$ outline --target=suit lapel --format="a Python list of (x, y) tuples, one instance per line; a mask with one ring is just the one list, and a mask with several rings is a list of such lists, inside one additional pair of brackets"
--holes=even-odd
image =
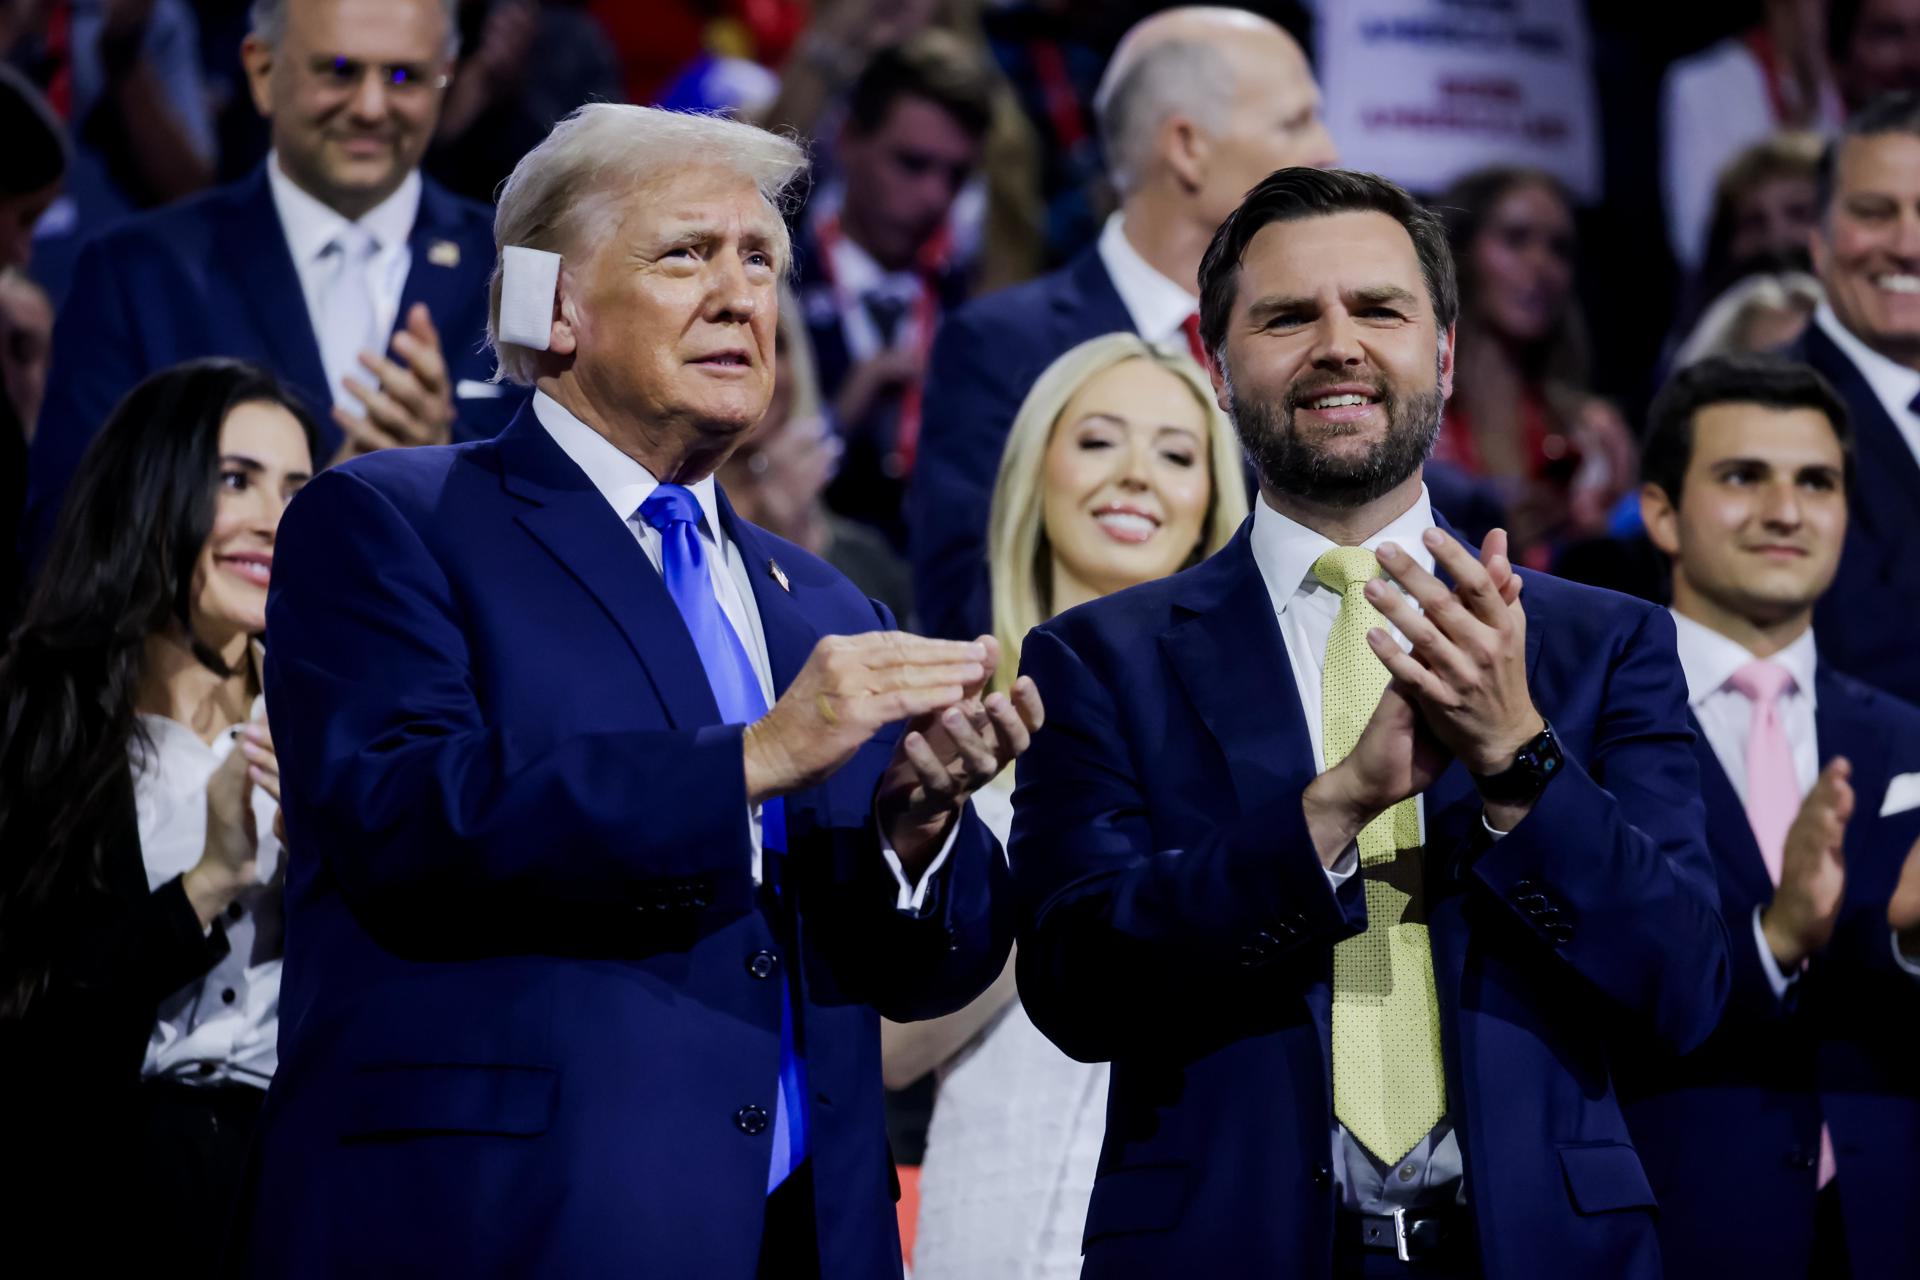
[(738, 517), (723, 491), (716, 487), (721, 522), (728, 538), (739, 548), (751, 587), (768, 653), (775, 696), (788, 687), (811, 654), (821, 634), (804, 610), (802, 596), (811, 587), (796, 563), (782, 565), (776, 547), (759, 529)]
[(1771, 902), (1774, 887), (1742, 803), (1701, 725), (1689, 710), (1688, 721), (1695, 737), (1694, 748), (1700, 771), (1702, 797), (1709, 817), (1708, 832), (1709, 842), (1728, 875), (1752, 903)]
[(596, 600), (622, 632), (648, 674), (674, 728), (685, 729), (720, 723), (721, 717), (693, 640), (662, 580), (629, 528), (541, 426), (530, 405), (522, 408), (498, 439), (505, 489), (530, 504), (516, 518)]
[(1856, 454), (1854, 519), (1866, 523), (1891, 555), (1912, 554), (1911, 543), (1920, 533), (1920, 523), (1911, 518), (1916, 494), (1920, 494), (1920, 463), (1862, 372), (1817, 325), (1809, 325), (1803, 340), (1803, 356), (1832, 381), (1853, 415)]
[(1093, 334), (1116, 331), (1134, 331), (1135, 322), (1120, 296), (1095, 247), (1090, 247), (1065, 268), (1064, 287), (1054, 295), (1054, 305), (1077, 334)]
[(1821, 765), (1838, 756), (1845, 756), (1852, 767), (1851, 784), (1857, 800), (1846, 838), (1848, 848), (1865, 848), (1865, 831), (1878, 820), (1878, 812), (1886, 791), (1890, 757), (1883, 740), (1883, 730), (1867, 706), (1863, 706), (1850, 688), (1844, 685), (1822, 664), (1816, 670), (1816, 737)]
[(1170, 628), (1159, 640), (1201, 718), (1222, 749), (1243, 811), (1255, 809), (1291, 785), (1296, 789), (1315, 774), (1312, 742), (1273, 604), (1250, 551), (1250, 520), (1224, 549), (1189, 575), (1188, 587), (1179, 604), (1191, 616)]
[[(432, 182), (423, 179), (420, 206), (409, 239), (410, 261), (401, 300), (394, 319), (395, 332), (404, 327), (407, 314), (415, 303), (425, 303), (436, 325), (442, 327), (443, 341), (447, 336), (445, 327), (470, 299), (477, 280), (483, 290), (486, 274), (477, 273), (467, 256), (476, 253), (478, 246), (463, 242), (460, 234), (464, 229), (448, 207), (453, 198)], [(445, 352), (450, 367), (457, 365), (462, 352)], [(486, 247), (485, 262), (490, 270), (491, 246)]]
[(224, 208), (217, 242), (223, 248), (210, 269), (228, 274), (232, 293), (244, 301), (254, 329), (263, 339), (274, 367), (285, 379), (307, 393), (318, 417), (328, 456), (337, 446), (341, 435), (326, 413), (333, 400), (305, 301), (305, 295), (272, 198), (264, 165), (242, 184), (233, 202)]

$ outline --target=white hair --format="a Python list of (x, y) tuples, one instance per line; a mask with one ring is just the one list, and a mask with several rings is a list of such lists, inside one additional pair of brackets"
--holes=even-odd
[(781, 270), (791, 263), (785, 220), (796, 183), (808, 167), (805, 152), (794, 139), (717, 115), (676, 112), (627, 104), (589, 103), (560, 121), (540, 144), (523, 157), (500, 189), (494, 224), (496, 264), (490, 284), (488, 338), (498, 361), (498, 377), (531, 386), (538, 372), (537, 352), (498, 339), (501, 286), (500, 252), (510, 245), (545, 250), (566, 256), (604, 234), (622, 202), (653, 181), (686, 167), (724, 168), (751, 180), (778, 216)]
[(1130, 58), (1116, 54), (1095, 93), (1093, 107), (1112, 180), (1123, 197), (1136, 189), (1153, 151), (1156, 135), (1168, 117), (1180, 113), (1213, 133), (1225, 128), (1233, 101), (1235, 78), (1232, 63), (1211, 43), (1189, 39), (1170, 39), (1153, 45)]
[[(287, 7), (291, 0), (253, 0), (249, 10), (250, 31), (270, 48), (278, 48), (285, 34)], [(459, 0), (439, 0), (448, 26), (445, 56), (452, 59), (458, 52), (460, 40), (458, 18)]]
[(1741, 353), (1755, 350), (1747, 336), (1751, 325), (1760, 313), (1799, 310), (1810, 316), (1825, 298), (1825, 291), (1819, 280), (1805, 273), (1789, 271), (1748, 277), (1733, 284), (1707, 308), (1675, 355), (1672, 367), (1676, 370), (1713, 356)]

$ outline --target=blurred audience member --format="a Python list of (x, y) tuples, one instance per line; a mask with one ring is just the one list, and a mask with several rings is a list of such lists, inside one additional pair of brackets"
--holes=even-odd
[(281, 958), (279, 774), (261, 697), (256, 639), (262, 631), (276, 528), (287, 501), (314, 470), (317, 435), (303, 408), (263, 370), (212, 359), (161, 372), (133, 389), (83, 459), (43, 577), (0, 668), (0, 1104), (7, 1141), (1, 1181), (13, 1258), (57, 1258), (70, 1274), (125, 1274), (193, 1259), (193, 1270), (213, 1270), (264, 1090), (275, 1069)]
[(1885, 94), (1897, 92), (1920, 92), (1920, 0), (1833, 0), (1830, 24), (1832, 58), (1841, 91), (1849, 108), (1858, 111)]
[(776, 338), (776, 374), (772, 400), (759, 426), (731, 455), (720, 471), (721, 484), (739, 516), (816, 554), (844, 574), (868, 597), (883, 602), (903, 624), (911, 615), (910, 581), (904, 561), (878, 531), (828, 510), (822, 496), (839, 463), (843, 446), (824, 414), (805, 325), (792, 298), (782, 296)]
[(1459, 270), (1461, 299), (1454, 386), (1434, 455), (1440, 461), (1494, 482), (1509, 513), (1515, 562), (1545, 569), (1554, 550), (1567, 540), (1604, 533), (1608, 511), (1635, 481), (1634, 445), (1627, 424), (1611, 406), (1588, 393), (1583, 325), (1574, 293), (1574, 221), (1570, 201), (1556, 180), (1534, 170), (1494, 169), (1468, 176), (1439, 200)]
[(1782, 132), (1747, 147), (1731, 160), (1716, 182), (1704, 256), (1697, 277), (1696, 295), (1708, 304), (1727, 286), (1756, 269), (1757, 264), (1808, 263), (1808, 239), (1817, 223), (1817, 171), (1826, 140), (1810, 132)]
[(461, 0), (460, 17), (465, 50), (446, 97), (434, 143), (423, 165), (455, 194), (490, 204), (497, 188), (521, 158), (545, 137), (556, 121), (587, 101), (621, 101), (624, 89), (622, 70), (604, 31), (578, 0)]
[(1710, 358), (1677, 374), (1652, 407), (1641, 502), (1651, 538), (1672, 561), (1675, 637), (1686, 682), (1722, 915), (1733, 947), (1733, 992), (1715, 1035), (1684, 1059), (1654, 1058), (1629, 1074), (1627, 1117), (1658, 1203), (1662, 1261), (1669, 1275), (1778, 1280), (1920, 1276), (1920, 1242), (1907, 1225), (1920, 1194), (1912, 1137), (1920, 1127), (1907, 1035), (1920, 1017), (1920, 745), (1920, 711), (1831, 669), (1816, 655), (1813, 606), (1833, 581), (1847, 527), (1851, 443), (1845, 407), (1817, 372), (1775, 356)]
[[(1132, 333), (1114, 333), (1085, 342), (1058, 358), (1036, 381), (1010, 428), (994, 489), (989, 527), (994, 633), (1003, 647), (997, 687), (1010, 688), (1026, 632), (1066, 608), (1187, 568), (1228, 543), (1248, 513), (1239, 444), (1203, 373), (1186, 354), (1150, 346)], [(991, 1275), (1036, 1280), (1080, 1275), (1082, 1233), (1106, 1120), (1107, 1066), (1070, 1060), (1041, 1035), (1018, 1004), (1011, 961), (997, 983), (965, 1009), (944, 1018), (913, 1024), (883, 1024), (883, 1065), (889, 1086), (903, 1087), (932, 1069), (941, 1073), (923, 1168), (914, 1268), (915, 1280), (960, 1280)], [(1013, 769), (974, 796), (976, 810), (1004, 845), (1010, 832)]]
[(255, 105), (271, 122), (275, 151), (250, 178), (177, 207), (145, 215), (109, 232), (83, 250), (56, 328), (53, 372), (33, 455), (29, 550), (44, 546), (69, 478), (97, 427), (128, 389), (154, 369), (200, 355), (229, 355), (257, 360), (284, 378), (318, 417), (333, 409), (321, 433), (325, 454), (336, 459), (375, 449), (493, 434), (520, 401), (489, 380), (493, 369), (482, 348), (492, 254), (491, 213), (421, 178), (416, 167), (433, 131), (453, 53), (452, 0), (259, 0), (244, 52)]
[(814, 200), (800, 217), (795, 236), (798, 296), (810, 332), (821, 389), (847, 445), (840, 472), (827, 492), (830, 506), (883, 531), (896, 545), (905, 543), (899, 505), (918, 445), (927, 354), (942, 313), (964, 297), (964, 282), (950, 261), (949, 213), (976, 166), (992, 114), (990, 72), (955, 36), (929, 30), (875, 56), (851, 89), (846, 122), (835, 145), (842, 183)]
[(1853, 116), (1822, 162), (1820, 227), (1812, 242), (1814, 262), (1827, 298), (1789, 354), (1813, 366), (1836, 388), (1852, 415), (1858, 464), (1846, 545), (1837, 579), (1816, 612), (1824, 657), (1836, 669), (1920, 703), (1920, 646), (1914, 643), (1914, 602), (1920, 599), (1920, 556), (1913, 551), (1920, 534), (1920, 94), (1901, 93), (1878, 100)]
[(1683, 268), (1692, 273), (1702, 265), (1713, 208), (1716, 178), (1741, 149), (1782, 129), (1832, 133), (1841, 122), (1845, 110), (1828, 64), (1827, 0), (1765, 0), (1760, 23), (1739, 36), (1732, 36), (1670, 67), (1661, 90), (1662, 179), (1671, 249)]
[(1102, 333), (1131, 330), (1153, 343), (1185, 344), (1199, 358), (1197, 268), (1216, 227), (1249, 188), (1277, 167), (1333, 164), (1338, 157), (1319, 116), (1319, 93), (1306, 60), (1294, 39), (1265, 18), (1228, 8), (1183, 7), (1160, 12), (1134, 27), (1118, 46), (1095, 98), (1095, 115), (1122, 206), (1091, 245), (1059, 272), (971, 303), (948, 320), (935, 344), (928, 376), (925, 421), (908, 514), (916, 596), (922, 625), (935, 636), (972, 635), (989, 625), (985, 515), (996, 467), (1016, 410), (1040, 373), (1065, 350)]
[(65, 131), (46, 100), (19, 74), (0, 62), (0, 137), (8, 142), (8, 162), (0, 168), (0, 370), (5, 371), (0, 396), (0, 648), (16, 616), (24, 581), (17, 536), (26, 509), (29, 443), (34, 431), (45, 382), (43, 328), (45, 298), (21, 275), (31, 263), (34, 226), (58, 194), (69, 165)]
[(1774, 351), (1797, 341), (1825, 296), (1818, 279), (1803, 271), (1753, 274), (1739, 280), (1714, 300), (1682, 343), (1673, 359), (1675, 370), (1712, 356)]

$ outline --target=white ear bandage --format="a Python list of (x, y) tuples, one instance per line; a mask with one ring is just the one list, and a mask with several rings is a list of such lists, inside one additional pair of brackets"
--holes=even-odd
[(547, 350), (550, 344), (553, 313), (561, 256), (553, 252), (517, 246), (507, 246), (502, 254), (502, 283), (498, 330), (499, 341), (538, 350)]

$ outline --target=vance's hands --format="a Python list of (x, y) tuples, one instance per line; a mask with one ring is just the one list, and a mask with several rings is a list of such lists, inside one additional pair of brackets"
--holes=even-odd
[[(1483, 544), (1479, 561), (1457, 542), (1437, 529), (1427, 535), (1437, 561), (1456, 581), (1452, 590), (1390, 542), (1378, 552), (1383, 569), (1414, 598), (1410, 601), (1383, 579), (1368, 585), (1367, 598), (1414, 646), (1404, 653), (1385, 629), (1374, 628), (1368, 641), (1393, 678), (1352, 752), (1309, 785), (1303, 800), (1309, 829), (1324, 865), (1332, 866), (1367, 823), (1399, 801), (1427, 790), (1455, 756), (1476, 773), (1495, 774), (1507, 768), (1520, 748), (1545, 725), (1527, 692), (1525, 669), (1525, 616), (1518, 604), (1521, 582), (1508, 560), (1506, 532), (1495, 529)], [(1509, 830), (1522, 814), (1495, 814)]]

